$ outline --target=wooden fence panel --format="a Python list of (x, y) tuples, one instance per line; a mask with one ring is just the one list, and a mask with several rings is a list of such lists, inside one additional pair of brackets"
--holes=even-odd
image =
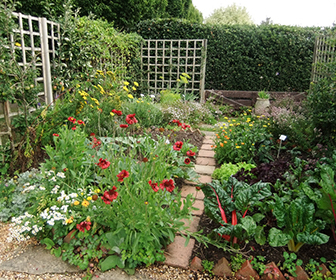
[[(13, 16), (17, 18), (18, 29), (13, 30), (10, 43), (13, 50), (20, 54), (20, 58), (17, 59), (18, 64), (24, 68), (31, 64), (39, 70), (39, 76), (35, 78), (35, 86), (42, 83), (43, 85), (43, 91), (38, 93), (38, 98), (41, 103), (49, 104), (53, 101), (53, 97), (51, 77), (51, 61), (56, 58), (57, 44), (60, 40), (60, 25), (45, 18), (35, 17), (19, 13), (13, 12)], [(14, 116), (20, 114), (17, 104), (8, 104), (8, 102), (0, 104), (0, 119), (6, 119)], [(1, 135), (10, 135), (10, 131), (5, 132), (0, 132), (0, 146), (2, 143)], [(4, 115), (8, 113), (8, 117)]]
[(204, 91), (205, 73), (206, 59), (207, 39), (202, 40), (145, 40), (141, 47), (141, 59), (142, 69), (147, 75), (146, 83), (148, 84), (148, 93), (157, 93), (164, 89), (176, 87), (177, 81), (182, 73), (188, 74), (191, 78), (188, 84), (183, 89), (183, 94), (194, 92), (199, 92), (201, 102), (204, 102)]

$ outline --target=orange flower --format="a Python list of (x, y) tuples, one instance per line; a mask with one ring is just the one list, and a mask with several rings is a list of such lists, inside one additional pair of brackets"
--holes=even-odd
[(223, 147), (225, 145), (222, 143), (220, 143), (220, 146)]
[(227, 142), (228, 141), (224, 141), (225, 145)]

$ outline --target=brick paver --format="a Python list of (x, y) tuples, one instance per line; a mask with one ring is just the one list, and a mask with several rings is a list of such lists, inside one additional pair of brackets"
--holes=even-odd
[(216, 162), (215, 159), (211, 158), (199, 157), (197, 157), (196, 162), (197, 165), (203, 165), (216, 166)]
[(196, 197), (196, 193), (197, 191), (195, 187), (196, 186), (184, 185), (183, 184), (181, 191), (181, 196), (185, 198), (188, 194), (192, 194), (193, 197)]
[(201, 150), (213, 150), (213, 149), (212, 145), (214, 144), (205, 144), (203, 143), (202, 147), (201, 145)]
[(210, 139), (205, 139), (203, 140), (203, 144), (208, 144), (213, 145), (214, 143), (213, 139), (212, 138)]
[[(189, 194), (196, 198), (192, 206), (198, 210), (192, 210), (193, 219), (191, 221), (186, 220), (182, 221), (189, 226), (189, 231), (196, 232), (199, 224), (200, 218), (204, 211), (204, 195), (202, 191), (195, 188), (199, 184), (209, 183), (212, 181), (211, 176), (215, 169), (216, 163), (214, 159), (214, 152), (211, 146), (213, 143), (214, 134), (212, 131), (211, 133), (207, 133), (202, 146), (196, 159), (195, 171), (200, 175), (198, 182), (194, 182), (185, 180), (181, 190), (182, 203), (181, 207), (183, 207), (183, 199)], [(185, 239), (183, 237), (176, 235), (174, 242), (168, 245), (165, 253), (166, 259), (165, 263), (166, 265), (188, 269), (190, 259), (195, 241), (194, 239), (190, 239), (189, 244), (184, 248)]]
[(176, 236), (174, 242), (168, 245), (166, 249), (165, 254), (166, 259), (164, 263), (167, 265), (176, 267), (180, 267), (184, 269), (188, 269), (189, 264), (189, 260), (192, 254), (192, 252), (195, 242), (195, 240), (191, 238), (186, 248), (184, 245), (185, 245), (185, 238), (184, 238), (180, 236)]
[(215, 153), (214, 151), (204, 150), (200, 150), (198, 156), (205, 157), (213, 158), (214, 157)]
[(195, 165), (195, 170), (198, 174), (209, 175), (211, 176), (215, 169), (215, 166), (203, 165)]
[[(188, 225), (188, 231), (193, 232), (197, 232), (199, 223), (200, 221), (200, 217), (194, 216), (193, 215), (192, 220), (184, 219), (182, 220), (187, 227)], [(182, 234), (185, 234), (184, 230), (183, 232), (182, 230)]]

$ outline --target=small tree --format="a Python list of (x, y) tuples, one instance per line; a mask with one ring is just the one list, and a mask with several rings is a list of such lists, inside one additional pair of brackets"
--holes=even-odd
[(222, 7), (218, 9), (215, 9), (211, 15), (207, 18), (205, 19), (205, 23), (208, 24), (218, 24), (229, 25), (240, 24), (253, 25), (254, 23), (251, 17), (247, 11), (245, 7), (236, 6), (236, 3), (225, 8)]

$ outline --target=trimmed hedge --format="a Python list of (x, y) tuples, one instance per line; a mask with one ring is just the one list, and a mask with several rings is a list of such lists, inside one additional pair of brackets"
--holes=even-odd
[(145, 20), (138, 24), (135, 31), (145, 39), (208, 39), (205, 89), (245, 90), (254, 91), (264, 90), (273, 91), (304, 91), (309, 88), (312, 66), (315, 37), (323, 32), (319, 27), (300, 27), (273, 25), (262, 25), (258, 26), (238, 25), (230, 26), (194, 24), (184, 20), (172, 19)]

